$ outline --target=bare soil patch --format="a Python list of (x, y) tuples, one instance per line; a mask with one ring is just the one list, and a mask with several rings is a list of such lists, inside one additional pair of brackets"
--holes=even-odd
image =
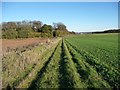
[(46, 43), (50, 40), (48, 39), (34, 38), (28, 38), (24, 39), (1, 39), (2, 43), (2, 53), (7, 52), (5, 51), (9, 48), (10, 49), (14, 49), (20, 47), (27, 46), (33, 44), (41, 43), (46, 42)]

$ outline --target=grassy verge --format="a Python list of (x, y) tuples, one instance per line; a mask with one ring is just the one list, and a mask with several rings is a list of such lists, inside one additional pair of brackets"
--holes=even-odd
[(3, 64), (3, 87), (5, 87), (9, 84), (10, 86), (14, 86), (15, 87), (19, 85), (21, 81), (22, 82), (24, 80), (35, 67), (38, 63), (39, 62), (41, 62), (41, 58), (43, 54), (45, 54), (46, 51), (56, 44), (59, 40), (60, 39), (55, 39), (53, 42), (52, 40), (50, 44), (45, 44), (47, 43), (40, 44), (29, 50), (27, 48), (27, 50), (23, 52), (19, 52), (19, 53), (15, 51), (14, 53), (13, 51), (8, 54), (2, 58)]
[(60, 49), (61, 41), (56, 47), (49, 58), (48, 57), (47, 61), (42, 68), (41, 68), (36, 77), (35, 80), (33, 80), (29, 88), (30, 90), (44, 88), (58, 88), (59, 86), (59, 81), (58, 77), (59, 73), (58, 71), (59, 67), (60, 55), (61, 47)]

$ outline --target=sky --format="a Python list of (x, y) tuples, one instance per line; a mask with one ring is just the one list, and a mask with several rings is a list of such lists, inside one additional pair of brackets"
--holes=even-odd
[(3, 2), (119, 2), (119, 0), (0, 0)]
[(2, 20), (3, 22), (12, 21), (32, 20), (39, 20), (43, 22), (44, 23), (52, 25), (54, 21), (55, 23), (60, 22), (64, 23), (69, 31), (82, 32), (101, 31), (108, 29), (118, 28), (118, 3), (116, 2), (2, 2)]

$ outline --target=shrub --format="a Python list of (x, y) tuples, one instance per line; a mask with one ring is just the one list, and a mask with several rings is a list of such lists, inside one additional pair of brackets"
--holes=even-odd
[(13, 30), (6, 30), (2, 32), (2, 38), (9, 39), (14, 39), (18, 37), (18, 32), (17, 31), (12, 29)]

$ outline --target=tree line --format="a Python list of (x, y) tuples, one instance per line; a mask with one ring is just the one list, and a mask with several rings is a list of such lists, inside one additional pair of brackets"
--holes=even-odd
[(58, 37), (74, 33), (75, 32), (69, 32), (67, 29), (66, 25), (65, 25), (62, 23), (53, 23), (53, 26), (51, 25), (44, 24), (40, 21), (34, 21), (36, 20), (32, 21), (24, 20), (23, 21), (13, 22), (2, 22), (2, 38), (7, 39), (23, 38), (27, 38), (40, 37)]
[(106, 33), (120, 33), (120, 29), (112, 29), (103, 31), (96, 32), (92, 32), (93, 34)]

